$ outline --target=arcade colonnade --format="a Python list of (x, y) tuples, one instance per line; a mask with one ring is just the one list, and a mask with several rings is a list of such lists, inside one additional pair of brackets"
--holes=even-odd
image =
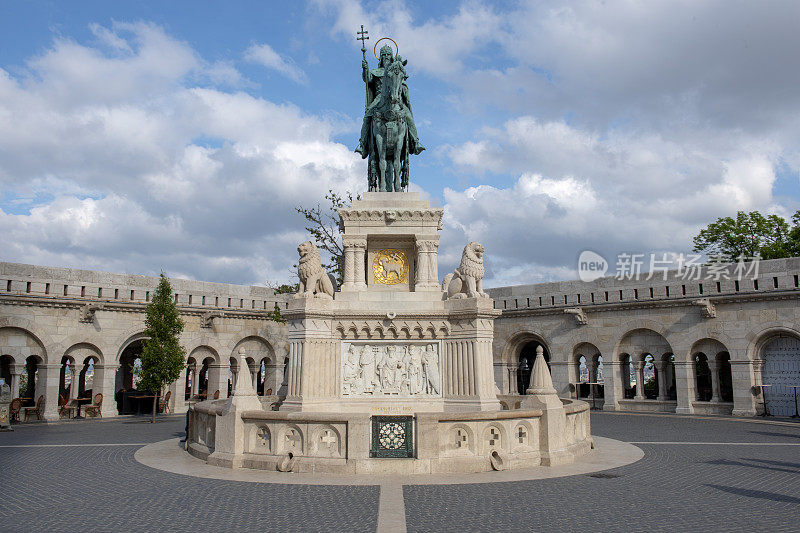
[[(44, 419), (58, 420), (59, 397), (64, 401), (103, 393), (102, 415), (106, 417), (120, 414), (122, 407), (121, 393), (135, 389), (137, 359), (141, 353), (143, 337), (141, 332), (131, 335), (122, 342), (105, 344), (81, 340), (70, 345), (46, 344), (46, 336), (31, 324), (24, 324), (6, 317), (0, 321), (0, 375), (11, 387), (12, 397), (21, 397), (26, 404), (33, 405), (40, 396), (44, 396)], [(224, 347), (217, 343), (202, 344), (190, 338), (182, 339), (187, 351), (186, 363), (180, 377), (167, 388), (171, 391), (169, 407), (172, 412), (186, 412), (191, 400), (211, 396), (218, 390), (220, 398), (225, 398), (243, 375), (234, 356), (244, 350), (249, 366), (245, 371), (247, 377), (261, 396), (276, 395), (284, 379), (285, 353), (285, 341), (278, 326), (276, 336), (268, 325), (262, 331), (232, 340)]]
[(592, 283), (566, 282), (489, 289), (497, 307), (504, 312), (496, 322), (494, 340), (495, 379), (501, 393), (514, 394), (521, 392), (519, 376), (525, 373), (531, 351), (541, 344), (551, 369), (552, 378), (561, 396), (586, 398), (601, 409), (751, 416), (763, 413), (766, 405), (770, 413), (789, 416), (795, 414), (794, 386), (800, 386), (800, 258), (761, 261), (759, 276), (751, 280), (690, 284), (672, 277), (664, 281), (637, 282), (603, 278)]
[[(644, 282), (604, 278), (588, 283), (574, 281), (488, 289), (496, 308), (502, 310), (494, 325), (493, 353), (495, 382), (501, 395), (524, 393), (537, 344), (542, 346), (560, 396), (589, 398), (596, 408), (751, 416), (763, 412), (765, 403), (774, 414), (793, 414), (792, 385), (800, 385), (800, 258), (762, 261), (757, 280), (688, 283), (671, 275), (667, 281)], [(13, 394), (33, 401), (44, 395), (46, 418), (57, 418), (59, 395), (70, 398), (89, 392), (103, 392), (103, 416), (116, 415), (120, 390), (130, 390), (143, 338), (145, 308), (159, 278), (5, 263), (0, 263), (0, 376), (12, 386)], [(237, 361), (240, 348), (245, 351), (248, 375), (261, 395), (279, 394), (288, 352), (288, 327), (267, 317), (274, 306), (285, 310), (289, 295), (276, 295), (270, 289), (172, 279), (176, 303), (186, 324), (181, 344), (186, 348), (186, 368), (171, 388), (170, 406), (176, 413), (186, 410), (189, 398), (218, 391), (223, 399), (242, 375)]]
[[(58, 419), (59, 401), (103, 393), (102, 416), (114, 416), (123, 408), (124, 393), (135, 389), (139, 355), (142, 351), (145, 309), (159, 281), (157, 277), (117, 274), (0, 262), (0, 376), (11, 386), (13, 397), (19, 397), (32, 406), (40, 396), (44, 397), (44, 418), (51, 420)], [(170, 385), (169, 406), (174, 413), (186, 411), (191, 397), (218, 392), (224, 399), (242, 373), (237, 364), (239, 351), (244, 350), (249, 364), (248, 375), (262, 395), (277, 392), (283, 381), (283, 368), (288, 355), (286, 326), (268, 317), (275, 308), (285, 309), (288, 297), (266, 288), (173, 279), (171, 283), (176, 304), (185, 323), (181, 343), (186, 350), (186, 364), (179, 379)]]

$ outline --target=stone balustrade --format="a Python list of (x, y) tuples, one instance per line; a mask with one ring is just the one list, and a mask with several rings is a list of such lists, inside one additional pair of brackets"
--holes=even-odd
[[(411, 459), (371, 459), (370, 454), (371, 415), (364, 413), (321, 413), (268, 411), (264, 410), (237, 412), (226, 407), (228, 401), (218, 400), (199, 403), (190, 409), (189, 453), (219, 466), (233, 466), (230, 458), (221, 461), (213, 459), (217, 438), (240, 438), (241, 442), (234, 445), (227, 442), (226, 449), (241, 448), (241, 457), (236, 457), (237, 466), (256, 469), (335, 473), (399, 473), (481, 472), (495, 468), (512, 469), (542, 465), (541, 409), (515, 409), (491, 412), (441, 413), (416, 413), (414, 427), (416, 439), (415, 457)], [(588, 404), (582, 401), (562, 399), (566, 420), (563, 429), (564, 455), (574, 457), (587, 453), (592, 447)], [(215, 434), (214, 427), (231, 425), (216, 418), (238, 416), (244, 425), (240, 437), (235, 437), (233, 432)]]

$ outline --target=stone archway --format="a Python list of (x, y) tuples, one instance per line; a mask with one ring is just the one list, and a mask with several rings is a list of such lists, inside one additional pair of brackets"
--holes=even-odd
[(238, 341), (233, 347), (231, 356), (232, 362), (232, 369), (234, 364), (238, 365), (238, 362), (233, 362), (238, 356), (242, 349), (248, 363), (247, 368), (237, 370), (241, 375), (236, 378), (237, 380), (243, 376), (251, 380), (252, 385), (259, 395), (264, 395), (269, 390), (271, 394), (279, 389), (282, 379), (282, 373), (275, 354), (272, 344), (263, 337), (256, 335), (250, 335)]
[(129, 414), (137, 412), (138, 406), (136, 402), (139, 402), (132, 397), (140, 395), (140, 391), (137, 390), (137, 378), (141, 365), (140, 359), (143, 349), (145, 338), (141, 336), (129, 342), (124, 346), (119, 355), (119, 367), (116, 374), (115, 381), (115, 398), (119, 414)]

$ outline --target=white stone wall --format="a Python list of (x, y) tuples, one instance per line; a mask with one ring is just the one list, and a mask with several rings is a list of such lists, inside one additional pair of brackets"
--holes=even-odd
[[(495, 322), (494, 355), (496, 382), (503, 393), (515, 393), (514, 377), (521, 350), (527, 342), (541, 342), (549, 353), (553, 380), (561, 396), (576, 396), (569, 385), (578, 382), (578, 358), (583, 355), (591, 369), (593, 358), (602, 356), (604, 375), (605, 409), (674, 411), (680, 413), (722, 413), (751, 416), (763, 410), (763, 396), (751, 388), (760, 384), (761, 349), (770, 340), (782, 335), (800, 338), (800, 315), (798, 279), (800, 275), (800, 258), (761, 261), (758, 278), (741, 280), (738, 285), (731, 280), (707, 281), (703, 270), (698, 281), (686, 281), (670, 271), (667, 280), (623, 281), (612, 278), (603, 278), (590, 283), (577, 281), (497, 288), (489, 291), (503, 315)], [(660, 394), (658, 399), (644, 399), (639, 388), (635, 398), (624, 399), (623, 357), (631, 356), (637, 382), (641, 382), (644, 356), (652, 355), (663, 377), (662, 356), (674, 355), (676, 397), (673, 402)], [(712, 376), (713, 397), (710, 402), (698, 401), (694, 357), (698, 352), (707, 355)], [(733, 403), (722, 402), (719, 396), (719, 365), (716, 356), (729, 353), (733, 386)]]
[[(0, 355), (12, 376), (12, 395), (19, 395), (19, 382), (28, 356), (35, 355), (39, 363), (35, 397), (45, 396), (45, 419), (57, 419), (60, 376), (64, 356), (72, 360), (71, 366), (79, 371), (87, 357), (93, 357), (95, 370), (93, 393), (103, 393), (102, 416), (115, 416), (117, 411), (114, 395), (120, 387), (117, 377), (122, 352), (131, 342), (142, 338), (146, 306), (158, 283), (157, 277), (126, 275), (7, 263), (0, 263)], [(171, 282), (182, 317), (186, 324), (182, 337), (188, 360), (196, 360), (199, 366), (206, 357), (214, 358), (209, 373), (209, 392), (220, 389), (221, 397), (226, 397), (230, 359), (242, 346), (253, 361), (248, 373), (251, 380), (265, 358), (268, 368), (265, 389), (272, 388), (275, 394), (283, 381), (283, 363), (288, 354), (286, 327), (265, 317), (276, 306), (285, 310), (287, 296), (273, 294), (272, 289), (175, 279)], [(184, 391), (186, 371), (171, 387), (170, 407), (175, 413), (187, 410)], [(239, 374), (238, 364), (233, 366), (235, 380)]]
[[(577, 358), (583, 354), (589, 362), (602, 355), (606, 398), (597, 402), (606, 409), (675, 411), (681, 413), (731, 413), (748, 417), (763, 410), (763, 396), (751, 387), (761, 385), (762, 349), (778, 335), (800, 337), (799, 295), (800, 258), (761, 261), (757, 279), (718, 281), (687, 281), (670, 272), (665, 280), (622, 281), (605, 277), (590, 283), (574, 281), (488, 289), (502, 315), (495, 322), (492, 348), (495, 383), (502, 394), (516, 394), (514, 379), (521, 349), (528, 341), (542, 342), (550, 355), (553, 381), (561, 396), (575, 396), (569, 385), (577, 382)], [(26, 358), (35, 355), (40, 367), (34, 397), (45, 395), (47, 419), (58, 418), (57, 402), (62, 359), (67, 356), (79, 367), (88, 356), (95, 360), (94, 389), (104, 392), (103, 416), (116, 415), (114, 396), (120, 355), (126, 346), (142, 336), (145, 307), (159, 280), (154, 277), (107, 273), (0, 262), (0, 357), (11, 376), (12, 394), (17, 396)], [(196, 372), (207, 356), (214, 360), (209, 373), (209, 391), (219, 390), (225, 397), (231, 357), (243, 346), (247, 353), (251, 380), (263, 357), (269, 359), (268, 387), (276, 394), (283, 383), (284, 361), (289, 355), (287, 327), (265, 317), (276, 305), (285, 310), (289, 296), (275, 294), (267, 288), (171, 279), (186, 327), (183, 337), (188, 359), (199, 363), (186, 372)], [(653, 354), (658, 368), (664, 355), (674, 354), (676, 399), (624, 398), (622, 355), (630, 355), (633, 362), (631, 371), (639, 379), (642, 356)], [(729, 354), (733, 388), (733, 402), (721, 402), (718, 378), (711, 401), (697, 400), (694, 354), (707, 354), (712, 372), (718, 374), (715, 357), (721, 353)], [(184, 410), (185, 373), (172, 387), (172, 407), (177, 413)]]

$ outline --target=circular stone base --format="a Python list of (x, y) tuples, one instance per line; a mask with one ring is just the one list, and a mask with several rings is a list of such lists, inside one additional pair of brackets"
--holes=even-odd
[(637, 461), (644, 456), (643, 451), (634, 445), (611, 439), (594, 436), (595, 449), (587, 454), (577, 458), (573, 464), (546, 467), (542, 466), (522, 469), (464, 474), (448, 474), (384, 475), (353, 475), (298, 473), (287, 473), (247, 469), (233, 469), (209, 465), (204, 461), (188, 454), (178, 439), (171, 439), (147, 445), (136, 451), (134, 456), (137, 461), (149, 467), (173, 473), (197, 477), (245, 482), (318, 485), (375, 485), (388, 482), (413, 485), (485, 483), (542, 479), (584, 474), (620, 467)]

